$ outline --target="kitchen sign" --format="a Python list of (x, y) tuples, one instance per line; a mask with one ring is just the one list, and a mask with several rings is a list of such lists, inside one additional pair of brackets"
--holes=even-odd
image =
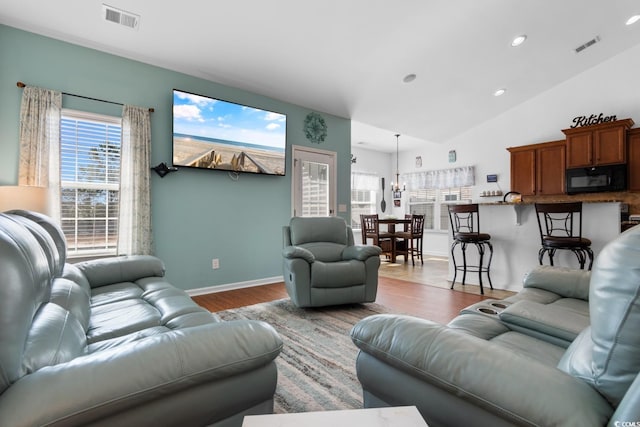
[(587, 126), (595, 125), (603, 123), (616, 121), (617, 119), (615, 115), (609, 116), (603, 116), (603, 112), (598, 115), (593, 114), (589, 116), (578, 116), (573, 119), (573, 125), (569, 126), (572, 128)]

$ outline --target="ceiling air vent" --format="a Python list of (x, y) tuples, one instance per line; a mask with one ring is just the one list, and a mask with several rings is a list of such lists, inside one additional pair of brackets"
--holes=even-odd
[(601, 40), (599, 36), (596, 36), (596, 37), (581, 45), (574, 49), (577, 54), (588, 48), (592, 46)]
[(103, 14), (103, 18), (107, 21), (122, 25), (129, 28), (137, 30), (139, 25), (140, 16), (105, 4), (102, 5)]

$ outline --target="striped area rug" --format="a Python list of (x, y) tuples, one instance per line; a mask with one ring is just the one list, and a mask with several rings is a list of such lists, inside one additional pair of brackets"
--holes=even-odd
[(278, 372), (278, 383), (275, 395), (274, 413), (287, 413), (362, 408), (362, 390), (355, 371), (355, 364), (357, 349), (349, 337), (349, 331), (362, 318), (376, 314), (390, 312), (384, 307), (375, 303), (348, 305), (324, 308), (313, 308), (303, 309), (295, 307), (288, 298), (215, 313), (225, 320), (247, 319), (262, 320), (272, 325), (279, 333), (284, 343), (284, 348), (277, 360)]

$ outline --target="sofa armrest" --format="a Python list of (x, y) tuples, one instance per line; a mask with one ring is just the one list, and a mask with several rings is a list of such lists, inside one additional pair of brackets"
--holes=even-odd
[(355, 245), (351, 246), (347, 246), (344, 250), (342, 254), (342, 260), (355, 260), (364, 261), (371, 257), (378, 256), (382, 253), (381, 248), (377, 246), (371, 245)]
[(515, 330), (536, 332), (535, 336), (546, 335), (566, 341), (566, 345), (575, 339), (582, 330), (589, 326), (590, 320), (588, 314), (581, 313), (551, 304), (542, 304), (532, 301), (522, 300), (510, 305), (499, 314), (500, 320)]
[(282, 254), (285, 259), (294, 259), (299, 258), (303, 259), (309, 263), (313, 263), (315, 261), (315, 257), (312, 252), (304, 248), (297, 246), (287, 246), (283, 249)]
[(23, 377), (4, 392), (0, 403), (1, 425), (81, 425), (88, 424), (177, 392), (260, 368), (272, 362), (282, 350), (282, 341), (274, 329), (265, 322), (246, 320), (210, 324), (168, 332), (109, 350), (101, 351), (77, 358), (67, 363), (47, 367)]
[(588, 300), (589, 296), (589, 288), (591, 272), (587, 270), (576, 270), (563, 267), (539, 266), (529, 271), (525, 276), (523, 280), (523, 287), (527, 288), (531, 287), (546, 290), (557, 294), (562, 297)]
[[(551, 425), (605, 425), (613, 411), (607, 401), (588, 384), (557, 369), (495, 344), (430, 321), (407, 316), (391, 315), (376, 315), (364, 319), (354, 326), (350, 336), (360, 350), (428, 384), (439, 388), (478, 407), (518, 424)], [(402, 384), (395, 385), (392, 376), (384, 386), (387, 390), (392, 387), (402, 387)]]
[(123, 282), (133, 282), (144, 277), (150, 277), (152, 276), (163, 277), (165, 273), (164, 263), (160, 259), (153, 256), (145, 255), (133, 255), (131, 256), (121, 256), (109, 258), (104, 258), (81, 262), (75, 265), (85, 276), (92, 288)]

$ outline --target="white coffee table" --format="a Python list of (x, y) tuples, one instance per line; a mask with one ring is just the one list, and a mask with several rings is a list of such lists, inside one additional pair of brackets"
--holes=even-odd
[(426, 423), (415, 406), (374, 408), (350, 410), (328, 411), (281, 414), (253, 415), (245, 416), (242, 427), (328, 427), (352, 427), (356, 426), (379, 427), (427, 427)]

